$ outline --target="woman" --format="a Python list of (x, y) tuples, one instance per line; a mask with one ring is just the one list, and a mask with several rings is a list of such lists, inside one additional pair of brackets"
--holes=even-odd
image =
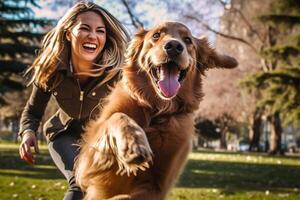
[(123, 62), (123, 56), (128, 38), (127, 32), (117, 19), (104, 9), (93, 3), (88, 3), (80, 2), (72, 7), (58, 23), (45, 37), (42, 44), (41, 52), (29, 70), (32, 72), (32, 76), (33, 90), (22, 114), (20, 122), (21, 127), (19, 134), (22, 138), (19, 150), (20, 157), (32, 165), (35, 161), (30, 149), (32, 145), (38, 153), (38, 146), (36, 133), (48, 102), (51, 96), (55, 98), (59, 108), (57, 112), (45, 123), (44, 129), (48, 142), (49, 151), (53, 160), (59, 169), (67, 179), (69, 184), (69, 190), (65, 195), (64, 199), (81, 199), (83, 195), (79, 188), (76, 184), (73, 172), (74, 159), (78, 153), (78, 145), (74, 145), (80, 140), (80, 135), (83, 131), (83, 127), (89, 119), (96, 115), (99, 110), (99, 104), (101, 100), (107, 93), (110, 86), (118, 79), (120, 68)]

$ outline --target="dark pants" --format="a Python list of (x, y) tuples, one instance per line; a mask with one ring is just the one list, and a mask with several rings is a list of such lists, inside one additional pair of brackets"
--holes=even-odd
[(77, 128), (76, 132), (71, 130), (73, 129), (69, 129), (69, 130), (57, 136), (53, 141), (49, 141), (48, 146), (50, 154), (54, 162), (58, 168), (60, 170), (67, 180), (69, 184), (69, 188), (67, 192), (64, 197), (64, 200), (80, 200), (83, 198), (83, 194), (80, 189), (76, 184), (73, 168), (74, 164), (74, 160), (77, 155), (78, 155), (79, 151), (79, 149), (77, 145), (80, 138), (80, 134)]

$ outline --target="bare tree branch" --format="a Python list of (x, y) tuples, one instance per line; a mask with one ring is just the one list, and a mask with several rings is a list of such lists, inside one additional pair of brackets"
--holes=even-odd
[(136, 29), (144, 27), (143, 23), (134, 15), (131, 9), (126, 0), (121, 0), (121, 1), (125, 7), (128, 13), (131, 20), (132, 24)]
[(220, 4), (222, 4), (224, 8), (226, 7), (227, 3), (226, 2), (222, 0), (218, 0)]
[[(262, 44), (264, 43), (264, 39), (263, 38), (256, 30), (257, 29), (254, 29), (252, 25), (249, 21), (245, 16), (243, 12), (241, 12), (241, 10), (234, 7), (229, 8), (232, 9), (232, 10), (237, 12), (241, 17), (244, 22), (251, 32), (254, 33), (261, 42)], [(217, 0), (224, 8), (225, 11), (227, 8), (226, 9), (227, 3), (222, 0)]]
[(194, 16), (192, 16), (186, 15), (185, 17), (189, 19), (191, 19), (197, 21), (199, 23), (208, 30), (216, 34), (229, 39), (233, 40), (238, 41), (250, 47), (254, 52), (258, 54), (259, 53), (255, 47), (249, 42), (242, 38), (237, 37), (223, 33), (214, 29), (207, 24), (203, 22), (203, 21), (198, 18)]

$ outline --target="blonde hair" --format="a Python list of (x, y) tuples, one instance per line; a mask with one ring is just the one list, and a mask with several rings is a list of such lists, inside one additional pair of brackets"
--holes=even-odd
[(69, 42), (66, 38), (66, 33), (75, 23), (78, 15), (85, 12), (92, 11), (101, 15), (106, 27), (107, 38), (105, 46), (98, 60), (94, 64), (96, 68), (91, 70), (91, 71), (85, 75), (96, 76), (100, 76), (108, 68), (108, 75), (102, 80), (101, 85), (113, 78), (120, 70), (124, 60), (124, 54), (129, 37), (127, 31), (117, 19), (106, 10), (96, 4), (89, 2), (79, 2), (69, 9), (67, 13), (61, 18), (53, 29), (46, 34), (42, 42), (42, 47), (39, 54), (27, 72), (31, 71), (33, 74), (30, 83), (34, 82), (39, 86), (45, 89), (49, 86), (47, 84), (51, 76), (54, 75), (58, 65), (61, 63), (69, 66), (69, 57), (71, 48)]

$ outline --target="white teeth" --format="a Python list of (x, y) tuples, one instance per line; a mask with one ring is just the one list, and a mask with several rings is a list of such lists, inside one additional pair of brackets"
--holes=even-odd
[(160, 67), (160, 71), (158, 72), (160, 72), (159, 79), (162, 80), (165, 78), (164, 69), (163, 71)]
[(84, 42), (83, 47), (94, 48), (95, 50), (97, 46), (95, 45), (97, 44), (85, 43)]
[(161, 67), (159, 67), (156, 71), (156, 75), (158, 79), (160, 79), (160, 75)]

